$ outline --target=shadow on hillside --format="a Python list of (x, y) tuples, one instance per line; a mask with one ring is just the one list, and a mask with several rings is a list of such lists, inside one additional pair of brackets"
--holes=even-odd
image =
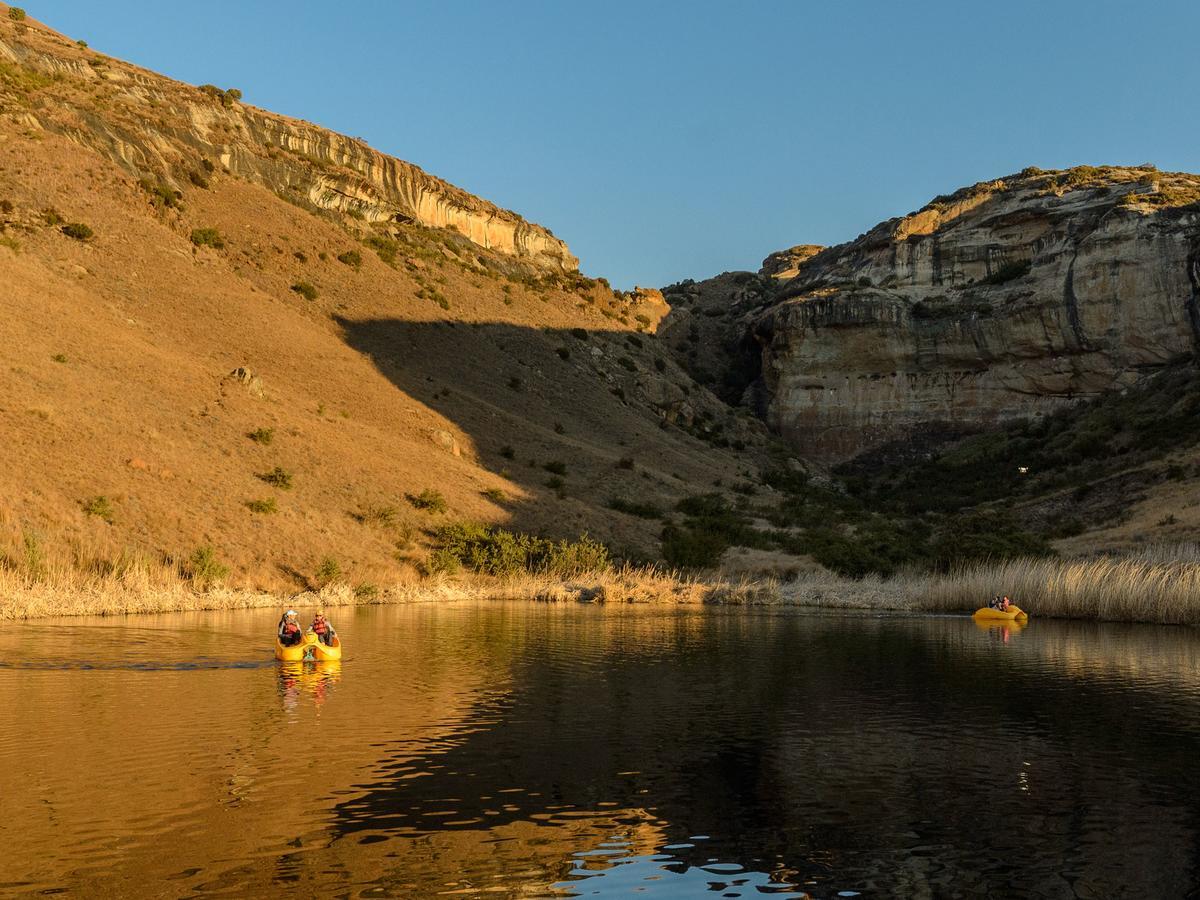
[[(593, 528), (587, 512), (574, 499), (602, 507), (611, 495), (637, 499), (648, 493), (690, 493), (688, 483), (706, 472), (709, 482), (725, 469), (734, 474), (730, 459), (677, 427), (665, 424), (662, 414), (646, 398), (647, 391), (661, 391), (668, 379), (678, 384), (689, 379), (672, 364), (661, 374), (654, 361), (668, 357), (654, 337), (621, 332), (530, 328), (505, 323), (417, 322), (389, 319), (359, 320), (337, 319), (349, 346), (370, 356), (376, 366), (401, 392), (445, 417), (464, 433), (473, 447), (462, 447), (463, 455), (520, 486), (537, 502), (505, 503), (513, 528), (565, 537)], [(430, 453), (451, 452), (446, 436), (431, 435)]]

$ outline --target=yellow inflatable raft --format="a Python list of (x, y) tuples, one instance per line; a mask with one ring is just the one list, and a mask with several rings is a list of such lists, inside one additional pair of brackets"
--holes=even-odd
[(1028, 615), (1022, 610), (1014, 605), (1010, 605), (1008, 610), (1004, 611), (988, 607), (979, 608), (973, 615), (974, 619), (981, 620), (1014, 621), (1024, 621), (1028, 619)]

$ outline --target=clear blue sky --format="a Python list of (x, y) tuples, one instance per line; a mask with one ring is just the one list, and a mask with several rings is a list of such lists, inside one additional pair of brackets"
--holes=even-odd
[(186, 81), (240, 87), (247, 102), (346, 132), (551, 228), (574, 248), (587, 274), (608, 276), (617, 286), (654, 285), (741, 268), (756, 269), (767, 252), (798, 243), (833, 243), (852, 238), (882, 219), (914, 210), (935, 195), (1027, 166), (1153, 162), (1163, 169), (1200, 171), (1200, 2), (1169, 0), (1142, 7), (1106, 0), (985, 3), (957, 0), (778, 2), (524, 0), (520, 2), (229, 0), (181, 3), (152, 0), (21, 0), (30, 14), (100, 50)]

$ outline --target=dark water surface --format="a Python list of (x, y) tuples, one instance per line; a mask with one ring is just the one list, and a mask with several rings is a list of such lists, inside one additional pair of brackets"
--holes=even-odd
[(343, 664), (277, 664), (268, 649), (275, 613), (261, 611), (8, 624), (0, 633), (0, 894), (72, 893), (83, 896), (310, 895), (365, 897), (836, 897), (1186, 897), (1200, 894), (1200, 639), (1192, 630), (1033, 621), (1024, 631), (980, 630), (968, 618), (828, 615), (756, 610), (597, 607), (494, 604), (363, 608), (334, 617), (347, 647)]

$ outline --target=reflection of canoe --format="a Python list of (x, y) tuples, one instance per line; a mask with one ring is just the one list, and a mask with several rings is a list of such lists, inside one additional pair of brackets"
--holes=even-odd
[(313, 659), (321, 661), (340, 660), (342, 655), (342, 647), (340, 638), (334, 637), (331, 645), (326, 645), (320, 642), (314, 632), (306, 631), (300, 644), (289, 646), (282, 645), (277, 638), (275, 644), (275, 659), (282, 661), (301, 661), (307, 659)]
[(304, 661), (286, 661), (278, 667), (281, 677), (295, 679), (299, 684), (311, 686), (323, 683), (334, 683), (339, 679), (341, 671), (341, 660), (322, 661), (306, 660)]
[(1028, 618), (1027, 614), (1019, 608), (1011, 605), (1008, 611), (1003, 611), (987, 607), (978, 609), (973, 615), (974, 619), (981, 620), (1022, 621)]

